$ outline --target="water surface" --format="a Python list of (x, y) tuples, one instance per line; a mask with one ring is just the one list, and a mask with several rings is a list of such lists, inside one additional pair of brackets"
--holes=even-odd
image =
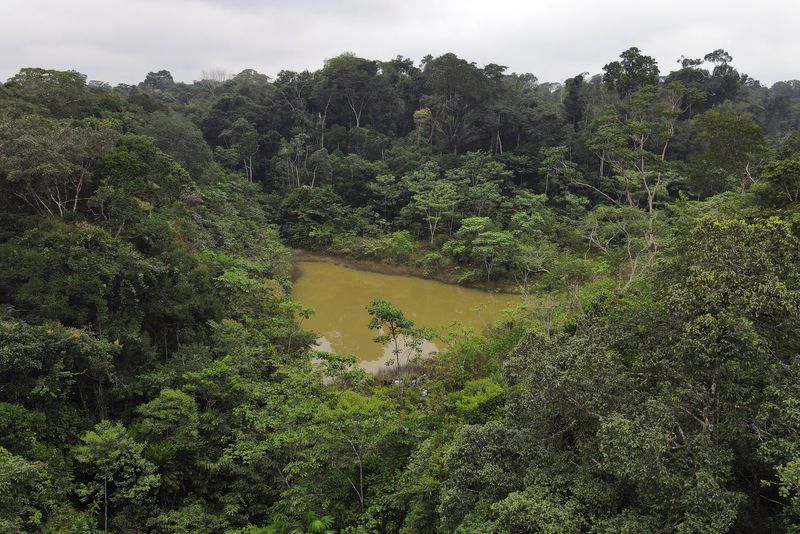
[[(431, 327), (445, 333), (454, 320), (479, 332), (499, 317), (502, 310), (520, 303), (522, 297), (462, 287), (406, 275), (385, 274), (360, 270), (327, 261), (302, 261), (295, 263), (298, 274), (293, 287), (293, 299), (315, 309), (316, 313), (303, 323), (303, 328), (320, 334), (319, 346), (322, 350), (355, 356), (366, 370), (374, 372), (385, 366), (385, 362), (393, 357), (389, 347), (380, 347), (371, 340), (379, 333), (368, 329), (369, 317), (365, 307), (374, 299), (388, 299), (419, 326)], [(438, 350), (441, 342), (434, 341), (423, 347), (425, 354)]]

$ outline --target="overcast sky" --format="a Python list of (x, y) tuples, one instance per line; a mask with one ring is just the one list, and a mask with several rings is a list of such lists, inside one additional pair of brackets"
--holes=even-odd
[(235, 73), (250, 67), (273, 77), (280, 69), (317, 69), (325, 59), (347, 50), (373, 59), (388, 59), (400, 54), (418, 61), (425, 55), (453, 52), (481, 66), (491, 62), (508, 66), (510, 71), (534, 73), (541, 81), (559, 81), (581, 72), (597, 73), (623, 50), (634, 45), (657, 58), (663, 74), (675, 68), (681, 53), (695, 58), (720, 47), (732, 54), (735, 68), (767, 83), (800, 77), (800, 0), (672, 0), (659, 2), (642, 0), (329, 0), (0, 0), (0, 79), (4, 80), (25, 66), (78, 70), (93, 79), (117, 83), (138, 83), (151, 70), (169, 69), (178, 82), (199, 79), (203, 70), (219, 68)]

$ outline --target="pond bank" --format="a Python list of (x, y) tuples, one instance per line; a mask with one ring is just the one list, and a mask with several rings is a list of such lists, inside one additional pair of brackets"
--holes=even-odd
[(301, 249), (292, 249), (292, 266), (291, 277), (292, 283), (299, 278), (301, 271), (298, 266), (302, 262), (326, 262), (362, 271), (388, 275), (409, 276), (418, 278), (466, 288), (490, 291), (497, 293), (513, 295), (521, 295), (521, 292), (511, 284), (489, 283), (484, 282), (478, 283), (464, 284), (458, 282), (458, 273), (447, 271), (426, 272), (422, 269), (411, 265), (384, 262), (379, 260), (355, 257), (324, 252)]

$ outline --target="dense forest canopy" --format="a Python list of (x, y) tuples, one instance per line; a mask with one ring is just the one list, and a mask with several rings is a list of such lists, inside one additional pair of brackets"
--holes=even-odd
[[(342, 53), (314, 72), (281, 71), (274, 79), (249, 69), (232, 76), (218, 70), (191, 84), (175, 82), (167, 70), (152, 72), (135, 87), (87, 80), (80, 72), (24, 68), (0, 87), (0, 532), (476, 533), (796, 532), (800, 522), (800, 80), (766, 86), (738, 71), (726, 50), (680, 59), (669, 72), (638, 48), (629, 48), (595, 75), (580, 73), (562, 83), (546, 83), (496, 64), (481, 66), (452, 54), (378, 61)], [(359, 368), (353, 356), (319, 353), (301, 321), (314, 312), (291, 298), (291, 247), (403, 266), (422, 275), (464, 284), (520, 291), (525, 303), (485, 332), (429, 332), (387, 301), (374, 301), (368, 310), (379, 344), (438, 337), (447, 349), (416, 365), (425, 387), (412, 387), (398, 359), (394, 370), (403, 386), (386, 386)]]

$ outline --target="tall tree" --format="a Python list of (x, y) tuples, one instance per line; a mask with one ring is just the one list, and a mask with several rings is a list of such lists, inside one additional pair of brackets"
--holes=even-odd
[(84, 205), (89, 196), (93, 178), (93, 164), (110, 148), (119, 134), (115, 124), (101, 121), (90, 122), (85, 126), (75, 126), (66, 122), (54, 122), (35, 117), (16, 119), (0, 116), (0, 175), (18, 198), (34, 211), (55, 216), (63, 216), (69, 212), (75, 212)]
[[(346, 53), (328, 60), (319, 74), (318, 90), (320, 94), (317, 104), (326, 108), (329, 102), (336, 113), (335, 120), (341, 124), (350, 124), (358, 129), (365, 118), (375, 119), (382, 107), (390, 105), (392, 99), (390, 88), (378, 74), (378, 66), (377, 62), (360, 58), (350, 53)], [(345, 111), (352, 121), (344, 121)]]
[(697, 137), (702, 147), (700, 154), (693, 160), (692, 186), (699, 195), (706, 196), (737, 187), (743, 192), (758, 179), (757, 174), (760, 161), (766, 154), (767, 140), (763, 130), (748, 113), (740, 112), (730, 108), (716, 108), (707, 111), (696, 117)]
[(143, 458), (144, 445), (138, 443), (129, 436), (127, 431), (121, 424), (103, 421), (82, 436), (82, 443), (74, 447), (73, 454), (86, 474), (85, 482), (80, 486), (79, 493), (85, 499), (97, 499), (102, 502), (104, 530), (108, 531), (110, 511), (112, 524), (116, 523), (122, 528), (131, 528), (127, 521), (136, 521), (137, 517), (147, 517), (148, 508), (154, 504), (154, 492), (160, 484), (160, 478), (154, 465)]
[(463, 146), (474, 139), (477, 133), (476, 126), (481, 103), (486, 96), (489, 88), (489, 83), (484, 72), (473, 63), (468, 62), (451, 53), (435, 58), (429, 57), (424, 60), (423, 72), (428, 92), (427, 98), (422, 98), (422, 104), (433, 112), (429, 139), (433, 140), (437, 131), (441, 134), (443, 147), (457, 154)]
[(654, 58), (643, 54), (637, 47), (631, 47), (620, 54), (621, 60), (608, 63), (603, 68), (604, 72), (603, 81), (622, 96), (628, 96), (637, 90), (649, 85), (654, 85), (658, 82), (659, 68)]

